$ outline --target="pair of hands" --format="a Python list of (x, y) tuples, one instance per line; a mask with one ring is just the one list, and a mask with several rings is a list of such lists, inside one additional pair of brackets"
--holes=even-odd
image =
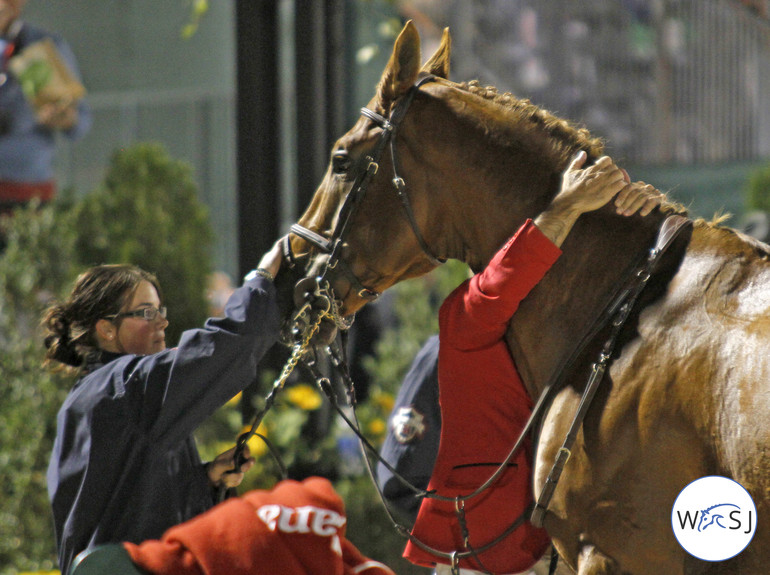
[(548, 208), (535, 219), (535, 224), (555, 245), (560, 246), (581, 214), (599, 209), (615, 198), (614, 204), (618, 214), (628, 216), (638, 213), (642, 216), (648, 215), (659, 205), (665, 197), (661, 192), (652, 186), (643, 182), (631, 183), (627, 172), (618, 166), (607, 156), (602, 157), (589, 167), (582, 169), (588, 155), (582, 150), (573, 160), (563, 175), (561, 190), (552, 201)]
[(44, 104), (36, 110), (36, 116), (38, 123), (52, 130), (67, 130), (75, 126), (79, 118), (77, 102), (71, 101), (52, 102)]
[(255, 460), (251, 455), (247, 444), (244, 448), (243, 455), (247, 460), (240, 467), (239, 472), (230, 472), (234, 467), (234, 463), (235, 447), (217, 456), (214, 460), (207, 464), (206, 470), (210, 482), (212, 486), (217, 487), (234, 488), (240, 485), (243, 480), (245, 473), (255, 464)]

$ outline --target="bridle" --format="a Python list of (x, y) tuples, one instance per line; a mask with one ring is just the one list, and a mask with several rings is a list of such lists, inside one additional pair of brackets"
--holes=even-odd
[[(366, 158), (366, 168), (358, 174), (342, 206), (331, 239), (296, 223), (291, 226), (290, 232), (302, 238), (329, 256), (320, 275), (316, 280), (316, 292), (306, 294), (306, 303), (294, 317), (294, 331), (299, 334), (306, 333), (308, 329), (317, 329), (321, 315), (332, 317), (339, 327), (346, 327), (350, 325), (340, 325), (344, 318), (334, 317), (335, 299), (327, 278), (328, 273), (338, 267), (347, 277), (359, 297), (368, 301), (378, 299), (380, 292), (363, 284), (342, 257), (342, 250), (355, 210), (360, 204), (373, 177), (377, 174), (381, 157), (389, 144), (393, 168), (392, 183), (417, 242), (430, 263), (436, 267), (447, 261), (436, 256), (426, 242), (414, 215), (405, 181), (399, 174), (401, 170), (395, 143), (397, 131), (419, 88), (436, 78), (432, 75), (423, 75), (396, 104), (389, 119), (365, 107), (361, 109), (361, 114), (381, 128), (382, 132), (370, 154)], [(532, 510), (532, 504), (493, 540), (474, 548), (469, 542), (470, 533), (465, 533), (466, 550), (446, 552), (430, 547), (412, 535), (408, 529), (399, 524), (385, 502), (384, 495), (374, 479), (374, 471), (367, 453), (371, 453), (418, 496), (431, 498), (453, 503), (461, 524), (465, 526), (465, 502), (479, 496), (495, 483), (524, 442), (531, 425), (520, 435), (505, 460), (485, 482), (471, 493), (464, 496), (448, 497), (413, 486), (388, 463), (380, 457), (377, 450), (360, 431), (358, 421), (351, 421), (337, 403), (328, 379), (319, 373), (312, 362), (305, 363), (296, 343), (291, 357), (303, 363), (340, 416), (358, 437), (361, 442), (363, 457), (370, 475), (391, 520), (398, 530), (420, 548), (450, 561), (453, 573), (459, 572), (459, 560), (466, 558), (475, 558), (481, 568), (487, 573), (478, 555), (496, 545), (519, 527), (528, 517)], [(347, 387), (352, 407), (355, 403), (353, 383), (350, 379), (344, 357), (330, 345), (328, 350)], [(290, 268), (296, 267), (296, 260), (287, 234), (282, 243), (284, 258)], [(304, 330), (298, 327), (306, 315), (312, 315), (313, 300), (321, 302), (326, 311), (307, 323)], [(272, 399), (285, 380), (283, 373), (269, 394), (267, 404), (272, 404)], [(253, 435), (261, 414), (252, 427)], [(238, 441), (245, 440), (246, 433)], [(305, 347), (309, 340), (305, 337)]]
[[(367, 108), (361, 108), (361, 114), (376, 124), (382, 131), (371, 152), (365, 159), (366, 168), (358, 173), (343, 203), (331, 238), (298, 224), (292, 225), (290, 231), (329, 256), (316, 282), (315, 292), (306, 294), (306, 303), (294, 316), (294, 329), (299, 336), (290, 358), (266, 399), (265, 406), (256, 418), (251, 431), (239, 437), (237, 449), (241, 449), (248, 437), (253, 436), (262, 417), (272, 404), (273, 399), (297, 364), (302, 362), (343, 420), (358, 437), (361, 443), (364, 461), (388, 515), (398, 531), (423, 550), (448, 560), (454, 573), (459, 572), (459, 560), (475, 561), (480, 569), (488, 573), (479, 556), (508, 536), (529, 518), (535, 526), (541, 526), (558, 481), (569, 456), (576, 436), (611, 359), (618, 337), (635, 303), (661, 258), (680, 231), (689, 221), (678, 216), (668, 218), (660, 231), (657, 243), (641, 266), (619, 284), (617, 292), (568, 362), (570, 366), (588, 342), (592, 340), (604, 325), (613, 325), (611, 333), (593, 370), (568, 434), (555, 460), (540, 496), (498, 536), (478, 547), (471, 545), (465, 518), (465, 503), (492, 487), (546, 412), (560, 376), (553, 378), (540, 395), (527, 422), (505, 459), (486, 481), (472, 492), (463, 496), (449, 497), (414, 486), (378, 455), (378, 451), (362, 434), (355, 413), (355, 390), (347, 369), (343, 345), (341, 350), (330, 345), (327, 349), (347, 388), (353, 420), (340, 407), (329, 380), (317, 370), (313, 361), (308, 361), (305, 353), (315, 332), (324, 318), (331, 318), (341, 327), (337, 306), (328, 279), (329, 272), (337, 268), (346, 275), (359, 297), (371, 302), (381, 295), (376, 290), (363, 284), (342, 257), (344, 242), (350, 230), (352, 217), (365, 195), (369, 184), (378, 171), (381, 158), (389, 144), (393, 168), (392, 182), (418, 244), (432, 265), (436, 266), (445, 262), (428, 247), (414, 215), (401, 172), (395, 142), (397, 131), (420, 86), (435, 80), (433, 75), (423, 75), (395, 105), (389, 119)], [(402, 483), (414, 492), (416, 497), (425, 497), (453, 503), (456, 515), (463, 532), (464, 550), (448, 552), (432, 548), (416, 538), (394, 518), (374, 477), (374, 471), (368, 453), (372, 454)], [(284, 257), (290, 269), (297, 266), (288, 235), (282, 243)], [(298, 328), (303, 317), (306, 323), (303, 329)], [(556, 569), (553, 554), (551, 572)]]
[[(407, 191), (405, 180), (399, 175), (401, 171), (395, 144), (397, 131), (413, 100), (420, 87), (429, 82), (435, 81), (435, 76), (427, 74), (420, 77), (409, 90), (406, 95), (397, 101), (389, 119), (365, 107), (361, 109), (361, 114), (376, 124), (382, 131), (370, 154), (365, 158), (366, 168), (358, 174), (342, 205), (332, 236), (328, 238), (297, 223), (291, 225), (290, 232), (302, 238), (329, 256), (317, 281), (323, 290), (329, 290), (327, 295), (332, 295), (327, 279), (328, 272), (336, 268), (340, 269), (347, 277), (358, 296), (367, 301), (374, 301), (380, 296), (380, 292), (363, 284), (342, 257), (342, 251), (353, 215), (365, 196), (368, 186), (379, 169), (380, 160), (387, 146), (390, 146), (393, 169), (392, 183), (411, 228), (422, 250), (432, 265), (439, 266), (446, 260), (436, 256), (427, 243), (416, 220)], [(287, 235), (282, 244), (285, 259), (291, 267), (295, 260)]]
[[(327, 276), (332, 269), (339, 268), (347, 276), (359, 297), (369, 301), (377, 299), (380, 293), (374, 289), (366, 286), (356, 277), (342, 256), (345, 239), (349, 231), (352, 217), (364, 197), (369, 184), (379, 168), (379, 163), (386, 147), (390, 145), (393, 169), (392, 182), (413, 232), (422, 250), (432, 265), (437, 266), (443, 264), (446, 260), (436, 256), (427, 244), (416, 220), (407, 192), (405, 180), (399, 176), (399, 163), (395, 145), (396, 132), (420, 87), (436, 79), (432, 74), (422, 74), (403, 98), (396, 102), (389, 119), (365, 107), (361, 109), (361, 114), (374, 122), (382, 131), (371, 153), (365, 157), (367, 167), (358, 174), (341, 208), (332, 236), (328, 238), (297, 223), (291, 225), (290, 232), (302, 238), (329, 256), (320, 275), (315, 280), (314, 288), (306, 293), (304, 305), (293, 312), (290, 324), (294, 341), (290, 346), (292, 350), (289, 358), (265, 399), (264, 405), (254, 418), (251, 429), (238, 436), (234, 458), (236, 465), (227, 473), (235, 472), (245, 460), (243, 455), (247, 441), (256, 435), (263, 439), (283, 470), (275, 449), (265, 437), (257, 433), (259, 425), (296, 366), (301, 363), (314, 374), (315, 379), (324, 392), (328, 379), (314, 372), (314, 363), (307, 360), (308, 351), (312, 346), (311, 341), (324, 319), (333, 320), (338, 328), (345, 330), (352, 326), (352, 321), (340, 315), (339, 306)], [(292, 251), (289, 235), (285, 235), (281, 243), (284, 261), (289, 269), (297, 269), (297, 260)], [(335, 364), (344, 374), (348, 370), (341, 353), (337, 353)], [(354, 426), (354, 430), (362, 441), (367, 441)], [(331, 355), (335, 355), (334, 347), (330, 346), (326, 349)], [(352, 397), (352, 382), (348, 376), (345, 380), (350, 384)], [(220, 490), (219, 499), (224, 498), (224, 490)], [(369, 443), (368, 448), (376, 454), (375, 450)], [(327, 393), (331, 401), (334, 394)]]

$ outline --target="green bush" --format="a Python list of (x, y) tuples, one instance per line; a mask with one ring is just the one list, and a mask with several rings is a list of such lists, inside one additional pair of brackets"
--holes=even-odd
[(122, 149), (114, 154), (103, 185), (74, 205), (74, 216), (79, 233), (76, 247), (78, 260), (84, 267), (104, 263), (133, 263), (157, 275), (169, 309), (168, 341), (174, 344), (183, 330), (202, 325), (209, 314), (205, 294), (206, 279), (211, 272), (210, 252), (213, 235), (205, 206), (197, 199), (197, 190), (190, 165), (171, 158), (161, 144), (141, 143), (130, 148)]
[(196, 188), (188, 165), (170, 158), (162, 145), (141, 144), (115, 153), (102, 186), (84, 198), (38, 208), (34, 205), (17, 211), (1, 223), (6, 246), (0, 255), (0, 375), (0, 475), (3, 479), (0, 503), (0, 575), (8, 575), (22, 571), (54, 569), (56, 562), (56, 549), (46, 485), (46, 471), (56, 431), (56, 414), (74, 380), (51, 374), (42, 368), (44, 351), (38, 323), (51, 297), (66, 298), (78, 273), (95, 263), (134, 263), (157, 274), (170, 305), (169, 340), (186, 328), (201, 325), (207, 314), (205, 287), (211, 264), (208, 254), (212, 236), (204, 206), (197, 200)]
[(49, 298), (67, 289), (76, 272), (72, 264), (75, 233), (70, 217), (49, 206), (39, 210), (32, 206), (1, 222), (8, 246), (0, 256), (0, 373), (2, 377), (0, 392), (0, 473), (2, 480), (0, 504), (0, 571), (3, 575), (22, 570), (52, 569), (56, 564), (56, 552), (51, 515), (47, 497), (45, 475), (55, 433), (56, 413), (73, 381), (52, 375), (42, 368), (43, 348), (37, 324)]
[(750, 175), (747, 185), (746, 206), (748, 210), (764, 211), (770, 213), (770, 165), (755, 169)]

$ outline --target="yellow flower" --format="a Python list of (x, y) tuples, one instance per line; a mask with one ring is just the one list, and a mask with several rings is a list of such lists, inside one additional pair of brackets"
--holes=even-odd
[(387, 429), (386, 424), (384, 420), (380, 418), (376, 418), (371, 421), (368, 426), (369, 433), (378, 436), (384, 435)]
[(393, 408), (395, 403), (395, 399), (392, 394), (383, 392), (378, 392), (374, 398), (375, 402), (381, 409), (387, 413), (391, 412)]
[[(268, 452), (268, 448), (265, 442), (261, 438), (255, 435), (248, 439), (246, 443), (250, 451), (252, 457), (258, 457), (264, 455)], [(267, 428), (263, 422), (261, 422), (256, 432), (266, 437), (267, 437)], [(249, 426), (244, 426), (241, 431), (241, 434), (250, 431), (251, 427)]]
[(307, 411), (317, 410), (322, 405), (322, 397), (314, 388), (308, 384), (300, 383), (286, 389), (285, 393), (288, 401), (295, 406)]

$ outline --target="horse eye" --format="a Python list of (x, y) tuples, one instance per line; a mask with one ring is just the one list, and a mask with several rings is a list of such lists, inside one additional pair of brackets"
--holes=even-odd
[(338, 150), (333, 154), (332, 159), (332, 169), (335, 174), (345, 174), (350, 168), (352, 162), (346, 150)]

